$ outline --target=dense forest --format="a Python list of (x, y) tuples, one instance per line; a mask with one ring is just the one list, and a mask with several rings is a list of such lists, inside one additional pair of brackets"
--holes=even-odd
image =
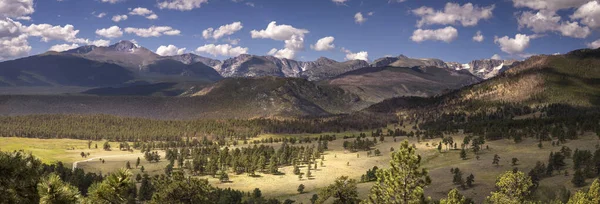
[(384, 127), (388, 124), (397, 122), (397, 118), (388, 114), (378, 114), (359, 113), (349, 115), (327, 118), (309, 118), (289, 120), (265, 119), (256, 119), (246, 120), (238, 119), (216, 120), (155, 120), (139, 118), (129, 118), (105, 115), (44, 115), (10, 116), (0, 117), (0, 136), (7, 137), (13, 136), (35, 138), (67, 138), (89, 140), (99, 140), (104, 139), (114, 141), (179, 141), (188, 136), (200, 138), (205, 136), (211, 138), (230, 138), (240, 140), (252, 138), (262, 133), (307, 133), (340, 132), (351, 130), (360, 131)]

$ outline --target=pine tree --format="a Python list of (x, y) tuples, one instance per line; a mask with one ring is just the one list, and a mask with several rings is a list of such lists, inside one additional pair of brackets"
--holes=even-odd
[(131, 169), (131, 166), (129, 161), (127, 161), (125, 167), (127, 169)]
[(493, 160), (493, 165), (494, 163), (497, 167), (498, 166), (500, 161), (500, 157), (496, 154), (495, 153)]
[(457, 189), (453, 189), (448, 193), (448, 197), (440, 200), (440, 204), (470, 204), (466, 201), (468, 200), (462, 195), (461, 195)]
[(138, 200), (143, 201), (145, 201), (150, 200), (154, 192), (154, 187), (153, 187), (149, 177), (149, 175), (144, 173), (144, 175), (143, 175), (140, 183), (140, 187), (138, 193)]
[(466, 149), (462, 149), (460, 153), (460, 155), (461, 159), (466, 160), (467, 158), (467, 154), (465, 150)]
[(141, 163), (139, 156), (136, 161), (136, 164), (135, 165), (137, 169), (140, 164), (140, 161)]
[(487, 201), (491, 203), (500, 204), (524, 203), (528, 198), (531, 193), (531, 191), (533, 184), (530, 177), (519, 171), (515, 172), (511, 171), (507, 171), (498, 178), (496, 185), (497, 191), (491, 193), (491, 195), (487, 197)]
[(302, 184), (300, 184), (297, 189), (297, 191), (300, 193), (298, 194), (303, 194), (304, 192), (305, 186)]
[(47, 177), (41, 180), (37, 187), (40, 199), (39, 204), (69, 203), (78, 203), (80, 196), (78, 189), (62, 181), (58, 175), (53, 173)]
[(318, 198), (315, 203), (323, 203), (331, 197), (333, 197), (336, 199), (332, 203), (341, 204), (351, 204), (359, 202), (357, 188), (357, 183), (355, 179), (350, 179), (346, 176), (343, 176), (336, 179), (334, 183), (325, 188), (320, 190), (317, 197)]
[(574, 174), (571, 182), (577, 187), (581, 187), (585, 185), (585, 177), (583, 172), (579, 169), (577, 169)]
[(428, 172), (420, 167), (421, 157), (416, 154), (416, 148), (409, 145), (408, 141), (404, 141), (401, 145), (399, 150), (393, 153), (389, 169), (379, 169), (376, 174), (377, 178), (377, 181), (371, 189), (369, 197), (365, 202), (368, 203), (410, 203), (419, 201), (424, 195), (423, 188), (432, 182), (428, 175)]

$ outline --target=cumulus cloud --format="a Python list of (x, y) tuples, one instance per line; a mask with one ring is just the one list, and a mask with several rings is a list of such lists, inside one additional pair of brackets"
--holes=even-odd
[(334, 49), (335, 49), (335, 44), (334, 46), (333, 42), (335, 39), (334, 37), (330, 36), (319, 39), (314, 45), (311, 45), (311, 49), (318, 51), (328, 51)]
[(365, 18), (361, 12), (359, 12), (354, 15), (355, 23), (360, 24), (364, 24), (362, 23), (366, 22), (367, 18)]
[(513, 5), (518, 8), (525, 7), (530, 8), (536, 10), (541, 10), (556, 11), (558, 10), (571, 8), (578, 7), (584, 4), (589, 2), (591, 0), (511, 0), (513, 1)]
[(112, 17), (112, 21), (117, 22), (123, 21), (128, 19), (128, 16), (126, 15), (116, 15)]
[(530, 43), (530, 39), (535, 38), (535, 36), (530, 36), (523, 34), (516, 34), (515, 38), (510, 38), (506, 36), (500, 38), (496, 37), (494, 42), (499, 45), (502, 51), (509, 54), (518, 54), (522, 53), (525, 49), (529, 47)]
[(207, 53), (213, 56), (232, 56), (230, 57), (237, 56), (243, 54), (247, 54), (248, 50), (248, 48), (239, 47), (234, 47), (228, 44), (221, 44), (217, 45), (213, 44), (207, 44), (196, 49), (196, 52), (203, 53)]
[(188, 11), (196, 8), (200, 8), (202, 4), (207, 3), (208, 3), (208, 0), (163, 0), (165, 1), (158, 2), (157, 6), (161, 9), (168, 9), (184, 11)]
[(165, 45), (161, 46), (156, 50), (157, 55), (166, 56), (180, 55), (185, 53), (186, 48), (179, 48), (173, 45), (163, 46)]
[(125, 28), (125, 32), (128, 33), (132, 33), (138, 36), (143, 37), (159, 37), (163, 35), (178, 35), (181, 33), (180, 31), (168, 26), (152, 26), (149, 28), (135, 28), (129, 27)]
[(31, 14), (35, 12), (34, 5), (34, 1), (32, 0), (1, 0), (0, 3), (0, 17), (7, 18), (5, 17), (12, 18), (24, 17)]
[(462, 5), (455, 3), (447, 3), (443, 11), (436, 11), (432, 8), (423, 6), (419, 8), (412, 11), (413, 14), (422, 18), (417, 22), (417, 26), (421, 27), (425, 25), (432, 25), (436, 24), (447, 25), (453, 25), (459, 23), (463, 26), (476, 26), (480, 20), (483, 20), (492, 18), (495, 5), (493, 5), (486, 7), (480, 7), (469, 3)]
[(266, 29), (258, 31), (256, 30), (252, 30), (251, 33), (251, 37), (254, 38), (265, 38), (282, 41), (289, 39), (294, 35), (304, 36), (306, 34), (310, 32), (308, 30), (295, 28), (292, 26), (283, 24), (281, 25), (277, 25), (276, 21), (271, 21), (268, 25)]
[(27, 55), (30, 51), (31, 49), (31, 45), (30, 47), (27, 40), (28, 36), (25, 34), (14, 37), (1, 37), (0, 40), (0, 60), (5, 60), (23, 56)]
[(587, 3), (578, 8), (575, 12), (571, 17), (573, 19), (581, 19), (581, 23), (593, 28), (600, 28), (600, 4), (596, 1), (591, 1)]
[(26, 33), (30, 36), (40, 37), (43, 42), (48, 42), (52, 40), (60, 40), (70, 42), (75, 42), (83, 40), (76, 37), (80, 30), (75, 30), (74, 26), (69, 24), (62, 26), (56, 26), (48, 24), (32, 24), (26, 27), (22, 27), (22, 31)]
[(521, 14), (517, 19), (520, 29), (525, 27), (531, 29), (534, 33), (557, 32), (564, 36), (578, 38), (585, 38), (591, 34), (591, 30), (587, 27), (581, 26), (576, 22), (568, 22), (570, 21), (561, 22), (561, 17), (552, 11), (539, 11), (535, 13), (529, 11), (523, 12)]
[(73, 25), (58, 26), (47, 24), (32, 24), (27, 26), (23, 25), (19, 22), (14, 21), (9, 18), (1, 19), (0, 17), (0, 60), (3, 60), (21, 56), (28, 54), (31, 48), (28, 43), (28, 38), (33, 37), (39, 37), (43, 42), (58, 41), (62, 41), (74, 44), (103, 44), (109, 42), (105, 40), (101, 40), (91, 41), (92, 40), (76, 37), (80, 30), (76, 30)]
[(600, 39), (597, 40), (590, 43), (587, 43), (588, 48), (595, 49), (600, 48)]
[(500, 55), (496, 54), (495, 54), (490, 58), (496, 60), (501, 60), (502, 58)]
[(369, 61), (368, 56), (368, 52), (364, 51), (359, 51), (361, 52), (354, 53), (347, 49), (343, 48), (341, 48), (341, 51), (345, 53), (346, 53), (345, 60), (358, 60)]
[(122, 37), (123, 33), (120, 27), (116, 26), (112, 26), (108, 28), (98, 29), (95, 33), (100, 36), (108, 38), (117, 38)]
[(252, 30), (251, 33), (252, 38), (263, 38), (276, 40), (285, 42), (285, 48), (280, 50), (272, 49), (270, 53), (274, 56), (279, 58), (294, 59), (297, 52), (304, 50), (304, 35), (310, 32), (304, 29), (299, 29), (289, 25), (277, 25), (275, 21), (274, 21), (269, 24), (265, 30)]
[(411, 35), (411, 40), (415, 42), (421, 42), (429, 40), (436, 41), (443, 41), (448, 43), (453, 41), (454, 40), (458, 37), (458, 30), (453, 27), (449, 26), (444, 28), (435, 30), (427, 30), (419, 29), (414, 31), (412, 37)]
[(472, 39), (473, 39), (473, 41), (479, 42), (483, 42), (484, 38), (484, 36), (483, 36), (481, 31), (477, 31), (475, 35)]
[(240, 30), (244, 27), (243, 26), (241, 22), (233, 22), (233, 23), (220, 26), (220, 27), (215, 30), (213, 27), (209, 28), (203, 31), (202, 34), (205, 39), (213, 38), (213, 39), (217, 40), (222, 37), (226, 36), (231, 35)]
[(157, 19), (158, 17), (153, 11), (146, 8), (140, 7), (139, 7), (132, 9), (129, 13), (129, 15), (136, 15), (145, 17), (152, 20)]
[(91, 41), (90, 43), (89, 41), (85, 44), (89, 44), (97, 46), (101, 46), (105, 47), (109, 45), (110, 43), (110, 41), (109, 40), (105, 40), (101, 39), (99, 40)]
[(52, 51), (61, 52), (77, 48), (80, 46), (77, 44), (58, 44), (50, 47), (49, 51)]

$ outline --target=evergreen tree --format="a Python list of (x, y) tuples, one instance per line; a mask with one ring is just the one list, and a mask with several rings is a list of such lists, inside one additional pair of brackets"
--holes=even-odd
[(101, 183), (96, 183), (90, 187), (88, 195), (89, 202), (94, 203), (130, 203), (135, 202), (136, 188), (135, 184), (133, 180), (133, 176), (131, 172), (127, 169), (120, 169), (106, 177)]
[(136, 164), (135, 165), (137, 169), (140, 164), (140, 158), (138, 157), (136, 161)]
[(461, 159), (466, 160), (467, 158), (467, 154), (465, 150), (466, 149), (462, 149), (460, 153), (460, 155)]
[(446, 199), (442, 199), (440, 200), (440, 204), (469, 204), (469, 203), (466, 198), (462, 195), (461, 195), (457, 189), (453, 189), (448, 193), (448, 197)]
[(493, 165), (494, 163), (497, 167), (498, 166), (500, 161), (500, 157), (496, 154), (495, 153), (493, 160)]
[(498, 177), (496, 184), (497, 191), (491, 193), (491, 195), (487, 197), (487, 202), (495, 204), (520, 204), (525, 202), (529, 197), (533, 184), (530, 177), (519, 171), (516, 172), (512, 171), (508, 171)]
[(421, 200), (424, 196), (423, 188), (432, 182), (431, 181), (426, 170), (420, 167), (421, 157), (416, 154), (416, 148), (409, 145), (408, 141), (404, 141), (401, 145), (399, 150), (393, 153), (389, 169), (381, 169), (377, 170), (377, 181), (371, 189), (370, 194), (366, 202), (369, 203), (409, 203)]
[(585, 177), (583, 172), (579, 169), (577, 170), (576, 170), (573, 176), (573, 178), (571, 182), (577, 187), (581, 187), (585, 185)]
[(129, 161), (127, 161), (125, 167), (127, 169), (131, 169), (131, 166)]
[(297, 189), (297, 191), (300, 193), (298, 194), (303, 194), (304, 192), (305, 186), (302, 184), (300, 184)]
[(42, 179), (38, 185), (37, 190), (39, 194), (40, 199), (39, 204), (71, 204), (79, 203), (79, 199), (80, 195), (78, 189), (62, 181), (58, 175), (53, 173)]
[(589, 189), (587, 193), (581, 190), (576, 193), (569, 199), (568, 204), (595, 204), (600, 203), (600, 180), (596, 179), (592, 184)]
[(150, 200), (155, 190), (150, 179), (148, 174), (144, 173), (141, 180), (140, 185), (140, 187), (138, 191), (138, 200), (142, 201), (146, 201)]
[(335, 182), (327, 187), (319, 191), (318, 198), (316, 203), (323, 203), (332, 197), (336, 199), (332, 202), (335, 204), (354, 204), (359, 203), (357, 188), (357, 182), (353, 179), (349, 179), (346, 175), (341, 177), (337, 178)]
[(318, 199), (319, 198), (317, 194), (313, 194), (310, 200), (311, 204), (315, 204)]

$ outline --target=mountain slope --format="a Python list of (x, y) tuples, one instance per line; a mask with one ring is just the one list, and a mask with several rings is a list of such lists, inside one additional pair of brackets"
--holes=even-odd
[(446, 69), (434, 67), (415, 67), (411, 68), (393, 67), (379, 67), (375, 68), (364, 68), (341, 75), (333, 79), (325, 81), (326, 83), (333, 86), (337, 86), (349, 92), (360, 96), (363, 100), (374, 103), (380, 102), (385, 99), (402, 96), (419, 96), (423, 97), (436, 95), (451, 90), (479, 82), (480, 79), (464, 71), (454, 71)]
[(467, 64), (454, 63), (450, 62), (446, 63), (449, 68), (455, 70), (466, 70), (474, 75), (479, 77), (483, 79), (488, 79), (493, 77), (505, 71), (518, 64), (518, 61), (514, 60), (504, 60), (486, 59), (481, 60), (474, 60)]
[(361, 100), (355, 95), (346, 93), (341, 89), (335, 87), (321, 86), (304, 79), (294, 78), (263, 77), (261, 78), (229, 78), (218, 82), (192, 95), (194, 97), (209, 98), (217, 103), (210, 105), (216, 107), (221, 112), (228, 110), (232, 111), (237, 110), (265, 117), (270, 116), (322, 116), (330, 114), (334, 114), (347, 113), (359, 110), (369, 105)]
[(134, 79), (134, 74), (130, 71), (120, 66), (113, 64), (94, 61), (65, 54), (52, 52), (48, 53), (4, 62), (0, 62), (0, 86), (82, 86), (86, 87), (101, 86), (107, 86), (125, 83), (130, 80)]
[[(580, 107), (600, 107), (600, 49), (584, 49), (573, 51), (564, 55), (548, 55), (534, 56), (493, 78), (442, 96), (428, 99), (420, 99), (420, 105), (425, 101), (431, 106), (436, 106), (438, 110), (445, 109), (477, 109), (495, 106), (501, 104), (516, 104), (530, 106), (535, 106), (553, 104), (562, 104)], [(371, 106), (368, 110), (388, 112), (394, 112), (409, 107), (414, 106), (413, 99), (401, 98), (393, 98)]]
[(432, 67), (447, 68), (446, 63), (441, 60), (437, 59), (430, 58), (420, 59), (415, 59), (402, 55), (396, 57), (386, 57), (375, 60), (371, 65), (373, 67), (384, 67), (388, 66), (393, 67)]

